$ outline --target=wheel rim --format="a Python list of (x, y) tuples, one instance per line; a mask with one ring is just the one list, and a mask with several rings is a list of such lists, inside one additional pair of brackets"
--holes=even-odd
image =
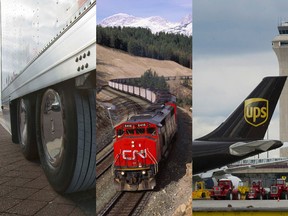
[(24, 99), (20, 99), (19, 106), (19, 128), (20, 140), (20, 144), (23, 148), (24, 147), (27, 145), (27, 110), (26, 106), (24, 102)]
[(63, 122), (63, 111), (59, 94), (55, 90), (49, 89), (44, 93), (42, 100), (41, 107), (41, 128), (42, 128), (41, 132), (43, 149), (44, 149), (45, 157), (48, 163), (51, 167), (55, 169), (60, 166), (63, 158), (63, 148), (64, 150), (63, 142), (64, 129)]

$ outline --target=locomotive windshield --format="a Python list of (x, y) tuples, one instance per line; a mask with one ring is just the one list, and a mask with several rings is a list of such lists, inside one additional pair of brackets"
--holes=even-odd
[(116, 129), (117, 138), (119, 138), (125, 136), (129, 136), (133, 135), (137, 136), (137, 135), (141, 136), (145, 135), (152, 136), (156, 136), (157, 134), (157, 129), (156, 125), (148, 123), (144, 123), (130, 124), (125, 123), (123, 124), (118, 126)]
[(147, 128), (147, 133), (153, 135), (157, 134), (156, 133), (156, 127), (149, 127), (151, 128)]

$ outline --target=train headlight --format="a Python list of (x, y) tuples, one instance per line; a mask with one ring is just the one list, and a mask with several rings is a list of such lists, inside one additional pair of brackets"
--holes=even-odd
[(122, 171), (121, 174), (123, 177), (125, 173)]
[(142, 171), (142, 174), (145, 175), (146, 173), (146, 171)]

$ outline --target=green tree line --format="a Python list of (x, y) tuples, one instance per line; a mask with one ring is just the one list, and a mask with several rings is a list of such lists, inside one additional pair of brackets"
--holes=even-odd
[(192, 38), (184, 35), (177, 34), (173, 34), (161, 32), (156, 34), (152, 34), (151, 30), (143, 28), (121, 27), (105, 27), (97, 26), (97, 43), (104, 46), (122, 50), (136, 56), (146, 57), (155, 59), (164, 60), (171, 60), (176, 62), (188, 68), (192, 68)]
[(156, 71), (152, 71), (152, 69), (147, 69), (140, 78), (138, 78), (130, 79), (127, 83), (128, 85), (139, 86), (137, 87), (147, 88), (155, 90), (169, 90), (169, 86), (164, 77), (165, 76), (159, 76)]
[(154, 72), (150, 69), (146, 71), (145, 71), (143, 75), (141, 75), (140, 82), (140, 86), (146, 88), (161, 90), (169, 90), (169, 87), (164, 77), (165, 76), (158, 76), (158, 75), (155, 70)]

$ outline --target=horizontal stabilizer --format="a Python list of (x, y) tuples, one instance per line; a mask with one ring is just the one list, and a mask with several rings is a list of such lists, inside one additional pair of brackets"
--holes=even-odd
[(251, 153), (257, 151), (264, 152), (273, 149), (281, 147), (284, 144), (280, 141), (276, 140), (256, 140), (258, 141), (253, 141), (248, 143), (238, 142), (230, 146), (229, 149), (231, 155), (239, 156), (243, 156)]

